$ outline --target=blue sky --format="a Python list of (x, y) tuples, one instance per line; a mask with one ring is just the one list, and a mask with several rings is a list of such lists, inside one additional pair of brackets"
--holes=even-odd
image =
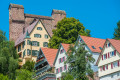
[(111, 38), (113, 37), (114, 29), (115, 28), (117, 27), (116, 23), (120, 20), (120, 0), (0, 0), (0, 18), (0, 29), (6, 32), (6, 35), (9, 40), (9, 13), (8, 8), (10, 3), (20, 4), (24, 6), (25, 10), (24, 11), (25, 13), (41, 15), (47, 16), (51, 16), (51, 13), (52, 9), (65, 10), (67, 14), (67, 17), (73, 17), (79, 20), (86, 28), (87, 29), (91, 30), (91, 36), (93, 37), (105, 39), (107, 38)]

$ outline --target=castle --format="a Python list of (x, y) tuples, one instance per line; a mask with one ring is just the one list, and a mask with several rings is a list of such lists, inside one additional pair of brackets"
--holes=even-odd
[(59, 21), (65, 17), (66, 17), (66, 12), (61, 10), (54, 10), (53, 8), (51, 15), (51, 17), (38, 15), (28, 14), (24, 13), (24, 9), (23, 5), (11, 4), (9, 6), (9, 39), (15, 41), (16, 41), (18, 37), (19, 37), (21, 33), (24, 33), (25, 29), (26, 28), (33, 23), (34, 23), (35, 19), (39, 19), (44, 23), (45, 27), (49, 28), (51, 29), (48, 29), (49, 34), (50, 32), (50, 36), (52, 36), (52, 29), (53, 29), (57, 28), (55, 27), (58, 21)]
[(51, 15), (51, 17), (38, 15), (28, 14), (24, 13), (24, 9), (23, 5), (11, 4), (9, 6), (9, 39), (15, 42), (15, 47), (19, 56), (19, 59), (21, 59), (21, 63), (20, 61), (19, 64), (21, 67), (27, 60), (31, 60), (36, 61), (37, 56), (38, 52), (41, 47), (48, 47), (49, 40), (52, 36), (53, 35), (52, 30), (57, 28), (56, 27), (57, 22), (61, 20), (65, 17), (66, 17), (66, 12), (61, 10), (54, 10), (53, 8)]

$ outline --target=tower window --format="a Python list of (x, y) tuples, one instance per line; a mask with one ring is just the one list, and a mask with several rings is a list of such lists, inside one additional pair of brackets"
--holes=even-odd
[(92, 47), (93, 49), (97, 49), (93, 46)]

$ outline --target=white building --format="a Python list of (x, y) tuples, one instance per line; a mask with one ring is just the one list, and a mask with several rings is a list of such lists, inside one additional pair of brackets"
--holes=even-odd
[(56, 74), (56, 80), (61, 80), (62, 74), (62, 72), (66, 72), (66, 71), (68, 68), (68, 64), (64, 64), (65, 59), (66, 61), (67, 56), (66, 52), (68, 51), (70, 44), (67, 44), (61, 43), (58, 50), (54, 63), (55, 69), (54, 70), (56, 71), (54, 71)]
[(100, 55), (98, 60), (97, 63), (99, 69), (98, 70), (100, 80), (116, 80), (120, 79), (120, 40), (108, 39), (106, 39), (106, 41), (104, 45), (102, 52), (101, 50), (101, 55)]
[[(80, 35), (78, 37), (77, 41), (78, 41), (78, 44), (85, 43), (86, 45), (85, 45), (85, 50), (87, 50), (88, 52), (93, 55), (94, 60), (95, 59), (95, 61), (94, 64), (91, 64), (91, 67), (93, 69), (94, 72), (97, 72), (98, 71), (98, 67), (96, 66), (96, 62), (97, 62), (99, 56), (105, 42), (105, 41), (104, 39), (94, 38), (93, 37), (82, 36)], [(75, 45), (76, 46), (76, 45)], [(77, 47), (76, 48), (77, 48)]]

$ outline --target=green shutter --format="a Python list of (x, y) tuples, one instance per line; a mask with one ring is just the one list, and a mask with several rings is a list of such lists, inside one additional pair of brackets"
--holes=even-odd
[(39, 42), (37, 42), (37, 46), (39, 46)]
[(43, 44), (43, 48), (45, 45), (45, 41)]

